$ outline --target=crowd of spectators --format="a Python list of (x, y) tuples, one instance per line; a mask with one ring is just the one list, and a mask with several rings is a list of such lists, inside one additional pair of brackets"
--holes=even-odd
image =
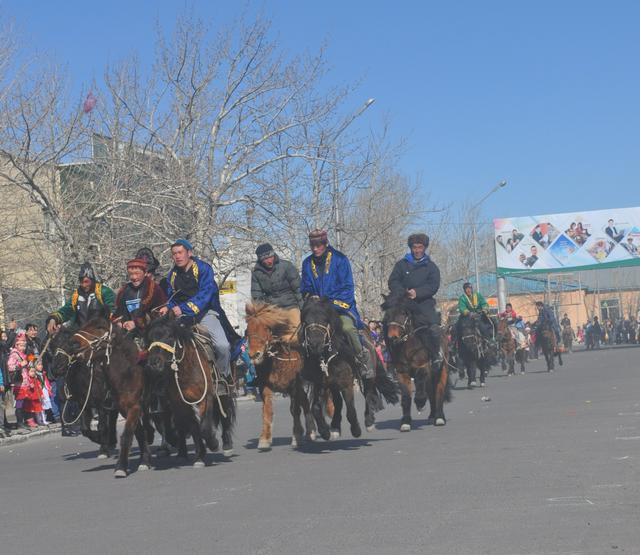
[(598, 348), (602, 345), (611, 345), (638, 344), (640, 341), (640, 327), (637, 320), (633, 315), (628, 318), (605, 319), (601, 324), (597, 316), (589, 320), (588, 323), (578, 328), (577, 337), (579, 342), (583, 342), (587, 350)]
[(23, 434), (43, 429), (59, 421), (60, 415), (57, 383), (49, 376), (41, 358), (42, 343), (38, 336), (38, 326), (29, 322), (23, 329), (19, 328), (16, 321), (12, 320), (5, 330), (0, 331), (0, 437), (5, 437), (14, 433)]

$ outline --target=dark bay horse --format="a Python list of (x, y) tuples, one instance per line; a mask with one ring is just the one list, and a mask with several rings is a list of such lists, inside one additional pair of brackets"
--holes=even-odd
[(525, 373), (525, 365), (526, 353), (525, 349), (519, 347), (514, 337), (509, 325), (509, 321), (506, 317), (502, 317), (498, 320), (497, 337), (499, 346), (504, 362), (507, 367), (507, 372), (509, 376), (515, 374), (515, 362), (519, 363), (521, 375)]
[(559, 365), (562, 366), (563, 362), (560, 350), (558, 348), (556, 336), (551, 323), (547, 321), (545, 321), (536, 326), (536, 342), (544, 354), (548, 372), (554, 371), (555, 367), (554, 359), (557, 355)]
[[(413, 325), (415, 303), (403, 296), (397, 297), (387, 296), (382, 306), (384, 313), (385, 334), (392, 362), (396, 370), (401, 391), (402, 416), (400, 430), (404, 432), (411, 430), (411, 400), (415, 384), (415, 404), (419, 412), (423, 409), (428, 399), (430, 404), (430, 411), (428, 422), (437, 426), (442, 426), (447, 424), (443, 409), (444, 403), (451, 401), (451, 390), (448, 377), (448, 370), (446, 361), (439, 367), (434, 367), (431, 362), (431, 355), (415, 332), (420, 330)], [(442, 347), (444, 354), (449, 352), (447, 338), (443, 336)]]
[(476, 367), (480, 372), (480, 384), (482, 387), (485, 383), (487, 373), (490, 368), (493, 357), (487, 341), (482, 335), (479, 325), (479, 320), (480, 316), (476, 314), (465, 315), (460, 317), (457, 328), (458, 338), (459, 356), (462, 360), (466, 370), (468, 381), (468, 387), (473, 387), (473, 384), (476, 380)]
[[(387, 375), (385, 370), (378, 358), (370, 336), (364, 337), (366, 349), (371, 362), (376, 370), (374, 379), (361, 380), (355, 353), (343, 329), (339, 314), (328, 299), (311, 296), (305, 302), (302, 310), (299, 337), (305, 353), (305, 362), (302, 373), (304, 380), (312, 385), (312, 411), (319, 432), (323, 439), (335, 439), (340, 437), (343, 400), (346, 406), (346, 414), (354, 437), (361, 436), (361, 428), (355, 411), (354, 394), (354, 380), (359, 379), (365, 399), (365, 424), (368, 431), (373, 431), (375, 422), (375, 412), (383, 408), (383, 400), (394, 405), (398, 400), (397, 386)], [(327, 388), (331, 393), (334, 409), (330, 427), (326, 424), (323, 407)]]
[[(75, 357), (73, 353), (79, 346), (75, 339), (78, 327), (62, 326), (50, 342), (49, 349), (52, 375), (56, 378), (64, 378), (64, 404), (61, 410), (61, 419), (64, 426), (69, 426), (79, 422), (82, 434), (91, 441), (99, 445), (98, 458), (105, 460), (116, 446), (117, 440), (116, 428), (118, 411), (107, 397), (108, 390), (104, 373), (92, 371), (83, 360)], [(77, 404), (78, 413), (74, 419), (69, 413), (69, 406), (72, 402)], [(98, 417), (98, 427), (95, 431), (90, 428), (95, 410)]]
[(205, 466), (206, 447), (215, 452), (219, 446), (215, 428), (222, 427), (223, 453), (227, 456), (231, 456), (233, 448), (232, 435), (236, 412), (235, 398), (233, 396), (234, 385), (228, 383), (210, 361), (204, 347), (196, 340), (196, 336), (190, 326), (184, 325), (169, 312), (164, 316), (153, 320), (146, 329), (145, 340), (148, 347), (147, 367), (149, 379), (156, 391), (161, 390), (166, 394), (179, 438), (178, 456), (187, 459), (186, 437), (190, 434), (194, 441), (196, 456), (193, 466), (198, 468)]
[[(246, 305), (246, 318), (249, 355), (256, 368), (258, 386), (261, 394), (263, 406), (262, 417), (263, 423), (258, 445), (259, 450), (270, 450), (272, 443), (273, 411), (273, 393), (277, 392), (288, 395), (290, 399), (290, 410), (293, 420), (292, 447), (300, 446), (304, 432), (300, 418), (302, 412), (304, 413), (307, 439), (312, 439), (315, 434), (315, 424), (311, 414), (309, 402), (304, 389), (301, 373), (304, 362), (304, 357), (298, 339), (297, 322), (291, 330), (290, 310), (298, 311), (298, 308), (287, 310), (269, 304), (257, 303)], [(296, 317), (299, 324), (299, 311)]]
[(115, 477), (126, 477), (128, 473), (128, 457), (134, 435), (140, 450), (140, 463), (137, 470), (146, 470), (150, 468), (150, 455), (148, 439), (152, 439), (152, 430), (148, 427), (144, 412), (145, 378), (143, 369), (138, 363), (138, 349), (134, 341), (108, 319), (98, 317), (89, 321), (74, 334), (77, 347), (71, 355), (82, 360), (90, 367), (93, 359), (94, 371), (101, 370), (104, 374), (107, 386), (114, 405), (125, 420), (120, 442), (119, 456), (115, 468)]

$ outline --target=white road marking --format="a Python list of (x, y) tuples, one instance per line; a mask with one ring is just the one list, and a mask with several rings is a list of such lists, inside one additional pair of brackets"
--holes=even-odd
[(592, 506), (596, 504), (587, 498), (579, 496), (572, 496), (568, 497), (547, 498), (547, 506), (581, 506), (588, 505)]
[(620, 412), (619, 411), (618, 416), (640, 416), (640, 411), (637, 411), (633, 412)]
[(614, 438), (617, 440), (640, 440), (640, 436), (623, 436), (619, 437)]

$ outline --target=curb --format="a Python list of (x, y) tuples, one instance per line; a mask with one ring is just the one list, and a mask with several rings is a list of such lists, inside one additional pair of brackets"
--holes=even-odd
[(27, 434), (19, 434), (15, 433), (9, 437), (4, 438), (0, 438), (0, 447), (26, 442), (31, 439), (40, 437), (48, 435), (55, 433), (60, 432), (61, 428), (60, 424), (56, 424), (49, 427), (51, 428), (34, 431)]

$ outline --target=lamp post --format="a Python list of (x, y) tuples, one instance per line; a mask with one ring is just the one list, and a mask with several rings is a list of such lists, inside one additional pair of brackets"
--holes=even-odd
[[(477, 234), (476, 223), (474, 220), (473, 225), (473, 240), (474, 262), (475, 278), (476, 288), (476, 292), (479, 292), (480, 286), (479, 273), (478, 266), (477, 243)], [(507, 180), (502, 180), (495, 186), (471, 208), (472, 211), (480, 207), (481, 204), (494, 193), (507, 185)]]

